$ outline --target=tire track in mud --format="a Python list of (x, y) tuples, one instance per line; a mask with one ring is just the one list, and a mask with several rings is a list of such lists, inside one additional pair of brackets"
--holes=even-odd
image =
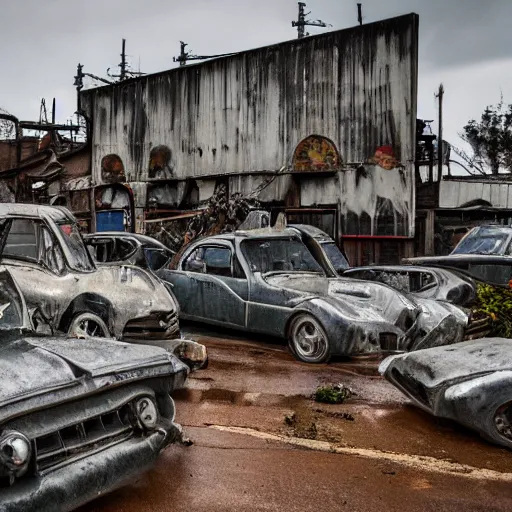
[(512, 474), (458, 463), (427, 456), (414, 455), (383, 451), (374, 449), (344, 447), (324, 441), (314, 440), (297, 437), (290, 437), (261, 431), (245, 427), (241, 427), (217, 425), (208, 425), (208, 428), (218, 431), (249, 436), (264, 440), (287, 444), (296, 447), (312, 450), (339, 454), (399, 464), (405, 467), (454, 476), (460, 476), (474, 480), (506, 482), (512, 482)]

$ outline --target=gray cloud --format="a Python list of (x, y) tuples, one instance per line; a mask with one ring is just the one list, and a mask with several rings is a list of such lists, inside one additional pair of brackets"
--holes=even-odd
[[(19, 0), (15, 2), (2, 2), (2, 39), (9, 42), (8, 49), (0, 53), (2, 80), (0, 87), (0, 106), (22, 118), (38, 118), (40, 98), (58, 97), (57, 118), (63, 120), (75, 110), (75, 91), (72, 84), (78, 61), (85, 65), (85, 70), (104, 76), (107, 68), (118, 65), (122, 38), (127, 38), (127, 51), (133, 68), (148, 72), (155, 72), (174, 67), (172, 57), (179, 53), (179, 40), (185, 40), (195, 54), (212, 54), (239, 51), (295, 38), (297, 34), (290, 24), (297, 14), (297, 2), (292, 0), (178, 0), (46, 0)], [(500, 73), (501, 85), (489, 76), (489, 86), (478, 77), (478, 66), (510, 57), (512, 2), (508, 0), (363, 0), (364, 22), (370, 22), (416, 11), (420, 16), (420, 111), (430, 114), (435, 112), (432, 97), (427, 87), (449, 78), (450, 86), (462, 88), (456, 111), (447, 106), (447, 114), (454, 126), (459, 126), (478, 113), (484, 105), (495, 101), (499, 98), (498, 88), (502, 85), (506, 100), (508, 91), (512, 102), (512, 72)], [(331, 30), (354, 26), (357, 22), (356, 2), (335, 0), (306, 0), (313, 19), (321, 19), (333, 25)], [(310, 34), (320, 33), (326, 29), (309, 28)], [(459, 95), (453, 91), (447, 91), (447, 96)], [(461, 105), (460, 98), (468, 102)]]

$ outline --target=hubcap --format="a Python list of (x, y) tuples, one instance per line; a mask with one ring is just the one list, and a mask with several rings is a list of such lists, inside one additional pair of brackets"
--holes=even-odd
[(320, 356), (324, 352), (326, 343), (322, 332), (317, 327), (317, 326), (310, 321), (303, 321), (296, 325), (294, 334), (295, 346), (298, 353), (303, 357), (312, 358)]

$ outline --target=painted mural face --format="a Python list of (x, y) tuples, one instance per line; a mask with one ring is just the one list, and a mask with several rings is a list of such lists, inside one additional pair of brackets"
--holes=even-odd
[(154, 146), (150, 152), (149, 173), (148, 172), (149, 179), (171, 179), (173, 176), (173, 172), (171, 166), (171, 158), (172, 154), (170, 149), (164, 145)]
[(386, 170), (390, 170), (394, 169), (400, 165), (399, 161), (397, 159), (394, 154), (393, 148), (390, 146), (380, 146), (376, 151), (373, 157), (371, 157), (367, 162), (372, 164), (377, 165)]
[(303, 172), (313, 172), (335, 170), (339, 169), (341, 162), (341, 158), (333, 142), (324, 137), (313, 135), (301, 141), (295, 151), (293, 158), (293, 170)]
[(118, 155), (112, 154), (103, 157), (101, 164), (101, 177), (103, 183), (112, 183), (125, 182), (126, 180), (125, 172), (123, 163), (121, 159)]

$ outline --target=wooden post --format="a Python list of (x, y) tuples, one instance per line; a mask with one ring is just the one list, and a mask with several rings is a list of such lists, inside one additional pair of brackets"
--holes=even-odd
[(435, 210), (428, 210), (425, 222), (425, 256), (433, 256), (435, 253), (434, 239), (435, 229)]

